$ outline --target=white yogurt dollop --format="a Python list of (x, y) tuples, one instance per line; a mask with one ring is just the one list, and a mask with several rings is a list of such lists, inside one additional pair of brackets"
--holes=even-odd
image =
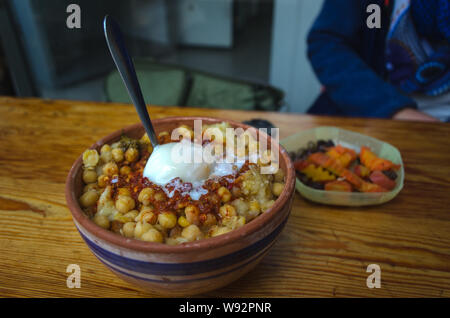
[[(193, 160), (202, 158), (204, 148), (200, 145), (189, 142), (173, 142), (155, 147), (144, 168), (143, 176), (147, 178), (153, 183), (161, 186), (168, 196), (172, 197), (177, 190), (183, 194), (189, 194), (193, 200), (198, 200), (200, 196), (208, 192), (202, 187), (205, 181), (212, 178), (218, 178), (229, 175), (235, 175), (245, 162), (245, 160), (239, 160), (235, 157), (233, 162), (226, 162), (217, 158), (210, 163), (205, 160)], [(183, 183), (192, 183), (192, 189), (187, 193), (184, 192)], [(173, 190), (169, 191), (165, 186), (170, 183)], [(181, 181), (170, 182), (179, 177)], [(190, 157), (191, 161), (186, 159)]]
[(158, 145), (153, 151), (147, 162), (142, 175), (147, 178), (152, 182), (158, 185), (163, 186), (170, 182), (173, 178), (179, 178), (185, 182), (193, 183), (208, 179), (212, 169), (212, 165), (204, 162), (196, 163), (193, 159), (189, 161), (184, 159), (181, 154), (185, 151), (186, 153), (190, 151), (192, 159), (196, 155), (202, 155), (202, 147), (194, 147), (194, 143), (179, 142), (175, 142), (162, 145)]

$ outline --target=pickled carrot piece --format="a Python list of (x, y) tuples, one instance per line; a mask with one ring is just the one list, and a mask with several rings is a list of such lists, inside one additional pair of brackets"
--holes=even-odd
[(386, 159), (380, 158), (375, 155), (370, 149), (370, 148), (364, 146), (362, 147), (361, 148), (360, 159), (361, 163), (371, 170), (371, 171), (380, 170), (382, 171), (387, 170), (393, 169), (398, 170), (402, 166), (398, 165), (397, 165)]
[(365, 181), (349, 170), (345, 168), (336, 160), (323, 153), (318, 152), (312, 154), (308, 157), (308, 161), (309, 161), (326, 169), (339, 176), (344, 178), (351, 184), (359, 191), (364, 192), (387, 192), (387, 190), (378, 185), (370, 183)]
[(331, 148), (325, 153), (329, 156), (337, 160), (341, 163), (343, 167), (348, 167), (357, 157), (357, 155), (355, 151), (349, 148), (343, 147), (342, 145), (338, 145), (336, 146)]
[(352, 189), (351, 184), (345, 181), (330, 181), (332, 182), (327, 182), (324, 187), (325, 190), (328, 191), (333, 191), (348, 192), (352, 192)]

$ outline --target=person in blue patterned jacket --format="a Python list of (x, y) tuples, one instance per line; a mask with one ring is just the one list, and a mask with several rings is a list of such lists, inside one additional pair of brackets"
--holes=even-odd
[[(409, 120), (450, 122), (450, 0), (325, 0), (322, 8), (308, 35), (308, 56), (315, 72), (323, 86), (322, 93), (307, 112), (313, 114), (390, 118)], [(367, 9), (370, 4), (376, 4), (380, 9), (380, 28), (370, 28), (366, 21), (372, 18), (373, 11)]]

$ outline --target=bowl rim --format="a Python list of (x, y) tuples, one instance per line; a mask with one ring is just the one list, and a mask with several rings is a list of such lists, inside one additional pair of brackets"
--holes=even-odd
[[(219, 236), (175, 245), (169, 245), (161, 243), (147, 242), (132, 238), (127, 238), (111, 231), (102, 228), (96, 224), (82, 211), (80, 207), (74, 191), (74, 184), (76, 172), (82, 168), (82, 154), (80, 154), (72, 166), (66, 179), (65, 190), (66, 202), (74, 220), (84, 228), (89, 233), (107, 242), (117, 246), (136, 251), (156, 253), (184, 253), (189, 250), (190, 251), (215, 248), (226, 245), (232, 242), (237, 242), (239, 238), (250, 235), (263, 227), (275, 218), (282, 209), (285, 204), (289, 204), (289, 200), (295, 194), (295, 184), (296, 178), (293, 164), (287, 152), (284, 147), (274, 141), (271, 137), (257, 129), (257, 134), (262, 136), (272, 143), (273, 142), (278, 150), (280, 161), (286, 162), (285, 181), (285, 186), (282, 192), (271, 208), (240, 228)], [(152, 122), (155, 126), (162, 123), (181, 120), (186, 121), (203, 120), (214, 123), (225, 122), (229, 123), (232, 127), (250, 128), (251, 126), (231, 120), (212, 117), (196, 116), (177, 116), (154, 119)], [(122, 134), (142, 127), (142, 123), (136, 123), (117, 130), (99, 140), (89, 147), (89, 149), (98, 149), (104, 144), (109, 142)]]

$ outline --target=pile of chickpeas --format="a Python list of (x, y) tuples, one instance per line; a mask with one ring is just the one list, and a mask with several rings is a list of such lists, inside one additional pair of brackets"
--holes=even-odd
[[(83, 172), (82, 176), (85, 186), (79, 200), (81, 206), (97, 225), (126, 237), (151, 242), (165, 243), (173, 245), (221, 235), (241, 227), (271, 207), (284, 188), (284, 172), (280, 169), (274, 174), (260, 174), (258, 165), (253, 165), (246, 171), (237, 177), (239, 182), (230, 189), (223, 186), (216, 187), (214, 191), (208, 191), (209, 200), (221, 205), (217, 214), (211, 213), (203, 213), (198, 206), (189, 202), (177, 206), (175, 210), (156, 210), (168, 198), (163, 190), (157, 187), (146, 187), (133, 197), (133, 186), (123, 186), (114, 189), (112, 181), (120, 177), (127, 180), (137, 171), (141, 174), (146, 162), (137, 165), (143, 151), (151, 154), (152, 149), (148, 136), (144, 135), (140, 140), (127, 139), (113, 144), (102, 146), (99, 153), (94, 149), (86, 150), (83, 154)], [(159, 137), (162, 142), (170, 134), (163, 132)]]

